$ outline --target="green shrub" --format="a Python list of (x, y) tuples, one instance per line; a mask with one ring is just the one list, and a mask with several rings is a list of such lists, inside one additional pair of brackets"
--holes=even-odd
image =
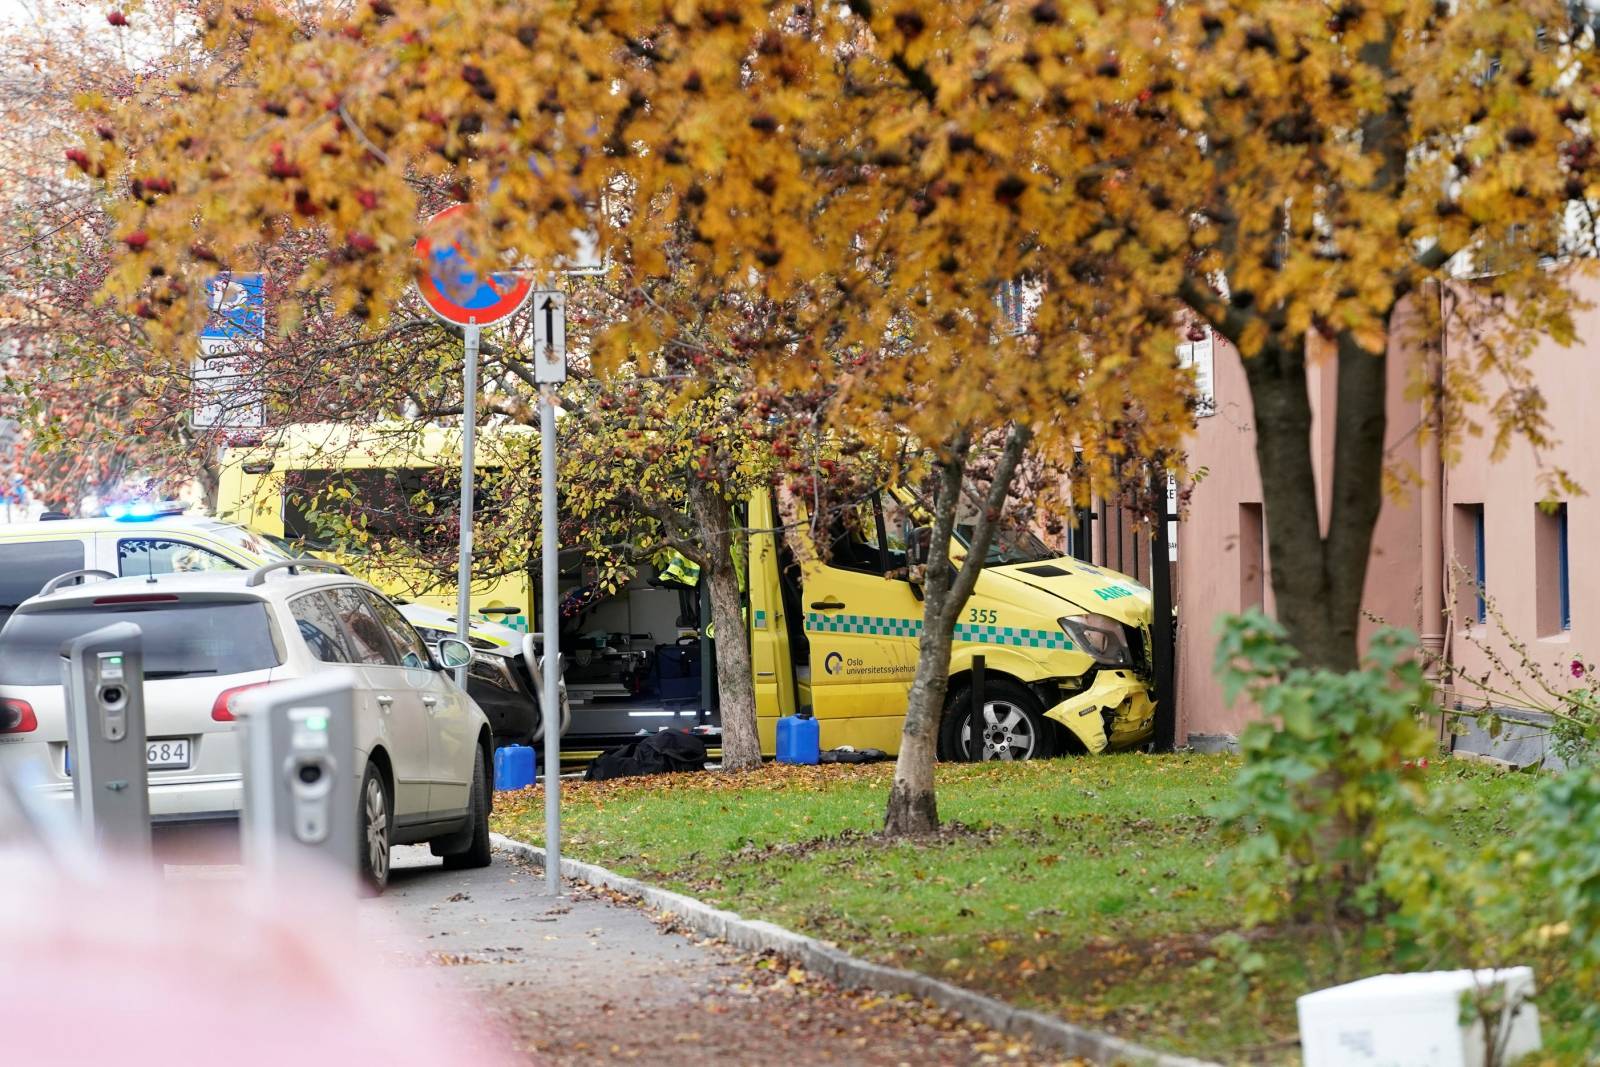
[[(1588, 758), (1541, 780), (1507, 808), (1504, 833), (1482, 840), (1461, 840), (1450, 827), (1477, 798), (1457, 780), (1420, 770), (1437, 745), (1430, 718), (1439, 713), (1412, 635), (1387, 628), (1375, 634), (1361, 668), (1345, 673), (1300, 667), (1281, 626), (1258, 612), (1224, 620), (1219, 631), (1217, 671), (1229, 700), (1246, 693), (1264, 716), (1241, 735), (1244, 765), (1214, 812), (1228, 846), (1229, 873), (1248, 923), (1311, 923), (1332, 950), (1336, 982), (1352, 977), (1350, 965), (1406, 970), (1533, 965), (1542, 1007), (1565, 1020), (1574, 1047), (1549, 1050), (1583, 1063), (1600, 1044), (1600, 779), (1600, 767)], [(1501, 1064), (1503, 1010), (1498, 987), (1485, 986), (1466, 998), (1462, 1012), (1485, 1022), (1485, 1064)], [(1242, 937), (1223, 938), (1215, 949), (1234, 962), (1246, 982), (1260, 957)], [(1590, 756), (1592, 749), (1575, 745), (1573, 756)]]
[(1389, 628), (1375, 634), (1361, 668), (1345, 673), (1300, 666), (1281, 626), (1258, 611), (1222, 621), (1215, 664), (1229, 701), (1246, 693), (1264, 715), (1240, 736), (1244, 764), (1229, 794), (1213, 810), (1230, 848), (1230, 870), (1248, 922), (1316, 922), (1326, 932), (1342, 971), (1357, 934), (1387, 909), (1376, 876), (1384, 850), (1402, 826), (1418, 818), (1422, 796), (1416, 764), (1438, 748), (1425, 714), (1433, 709), (1432, 690), (1414, 656), (1416, 638)]

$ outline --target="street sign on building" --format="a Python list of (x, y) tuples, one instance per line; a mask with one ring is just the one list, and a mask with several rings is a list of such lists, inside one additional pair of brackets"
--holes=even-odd
[(264, 426), (264, 404), (261, 389), (252, 379), (250, 361), (262, 350), (265, 332), (265, 276), (260, 273), (225, 273), (208, 280), (206, 287), (208, 316), (200, 337), (200, 352), (192, 368), (193, 397), (192, 424), (198, 428), (244, 428)]

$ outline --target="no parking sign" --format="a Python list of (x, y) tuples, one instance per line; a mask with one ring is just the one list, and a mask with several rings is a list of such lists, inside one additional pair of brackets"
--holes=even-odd
[(470, 205), (458, 204), (442, 211), (430, 219), (416, 245), (419, 267), (416, 282), (419, 294), (427, 306), (444, 321), (464, 327), (490, 325), (512, 315), (526, 302), (533, 289), (531, 278), (516, 272), (482, 274), (472, 266), (472, 250), (463, 244), (461, 228), (471, 210)]

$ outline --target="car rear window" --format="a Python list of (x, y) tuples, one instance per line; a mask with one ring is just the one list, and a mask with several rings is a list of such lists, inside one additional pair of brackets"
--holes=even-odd
[(239, 674), (278, 666), (280, 661), (273, 639), (266, 604), (254, 602), (167, 604), (105, 610), (92, 608), (14, 614), (0, 633), (0, 685), (55, 685), (61, 681), (60, 652), (64, 642), (116, 622), (132, 622), (141, 628), (146, 679)]
[(8, 612), (38, 592), (53, 577), (86, 567), (83, 543), (74, 538), (35, 542), (16, 542), (0, 544), (0, 613)]

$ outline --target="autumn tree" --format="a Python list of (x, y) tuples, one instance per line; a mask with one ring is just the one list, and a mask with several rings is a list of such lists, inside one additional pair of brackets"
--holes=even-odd
[[(815, 417), (892, 455), (907, 438), (933, 458), (937, 530), (954, 534), (962, 500), (978, 499), (963, 555), (938, 537), (925, 565), (925, 633), (886, 825), (895, 832), (937, 825), (931, 769), (946, 695), (951, 623), (973, 585), (1024, 446), (1102, 477), (1129, 445), (1103, 432), (1132, 412), (1159, 436), (1180, 433), (1183, 388), (1171, 357), (1170, 308), (1152, 308), (1133, 278), (1142, 266), (1110, 254), (1119, 234), (1107, 208), (1108, 158), (1140, 158), (1166, 133), (1131, 120), (1150, 65), (1111, 59), (1128, 39), (1157, 40), (1156, 6), (1114, 18), (1042, 4), (1026, 10), (971, 0), (930, 9), (769, 3), (583, 3), (549, 14), (502, 2), (456, 10), (375, 0), (311, 17), (272, 5), (204, 7), (204, 47), (234, 61), (182, 73), (130, 102), (89, 100), (90, 117), (113, 135), (85, 139), (83, 164), (121, 195), (118, 234), (125, 248), (107, 286), (155, 335), (174, 339), (194, 320), (193, 280), (221, 264), (244, 265), (289, 232), (316, 231), (330, 250), (290, 280), (293, 297), (328, 292), (332, 308), (381, 324), (408, 287), (425, 186), (440, 185), (479, 206), (468, 239), (539, 271), (573, 250), (575, 231), (598, 232), (622, 287), (639, 291), (668, 276), (706, 307), (732, 293), (781, 305), (782, 315), (742, 353), (758, 380), (818, 398)], [(595, 340), (594, 364), (601, 377), (623, 369), (639, 353), (697, 345), (686, 319), (633, 304)], [(1023, 279), (1045, 296), (1020, 332), (995, 294)], [(164, 108), (159, 126), (145, 120), (154, 99)]]
[[(1177, 3), (1160, 20), (1160, 43), (1144, 53), (1152, 69), (1135, 113), (1159, 141), (1160, 149), (1118, 162), (1117, 181), (1103, 186), (1119, 224), (1110, 255), (1137, 264), (1152, 299), (1178, 298), (1238, 347), (1250, 387), (1278, 614), (1299, 652), (1314, 665), (1353, 669), (1367, 563), (1385, 477), (1384, 438), (1392, 353), (1450, 328), (1472, 339), (1449, 357), (1443, 394), (1432, 394), (1446, 436), (1491, 431), (1501, 451), (1519, 433), (1541, 448), (1550, 442), (1543, 398), (1521, 359), (1543, 337), (1572, 341), (1576, 257), (1593, 255), (1597, 156), (1591, 128), (1600, 58), (1586, 6), (1550, 0), (1511, 4), (1482, 0), (1368, 0), (1327, 4)], [(1316, 358), (1334, 363), (1337, 379), (1330, 511), (1319, 517), (1305, 369)], [(1440, 322), (1440, 286), (1453, 289), (1449, 323)], [(1481, 426), (1466, 413), (1479, 402), (1488, 410)]]
[(107, 23), (103, 11), (65, 0), (24, 0), (0, 15), (0, 420), (14, 428), (0, 447), (0, 481), (9, 486), (14, 475), (47, 507), (76, 510), (84, 498), (111, 495), (129, 481), (185, 481), (189, 466), (168, 449), (173, 437), (157, 415), (168, 398), (165, 382), (145, 381), (123, 369), (140, 362), (143, 341), (134, 318), (94, 299), (109, 263), (110, 228), (100, 187), (63, 167), (63, 152), (75, 152), (82, 120), (73, 103), (77, 93), (129, 89), (140, 76), (165, 76), (170, 58), (190, 33), (184, 22), (193, 7), (179, 0), (152, 0), (136, 31), (123, 33)]

